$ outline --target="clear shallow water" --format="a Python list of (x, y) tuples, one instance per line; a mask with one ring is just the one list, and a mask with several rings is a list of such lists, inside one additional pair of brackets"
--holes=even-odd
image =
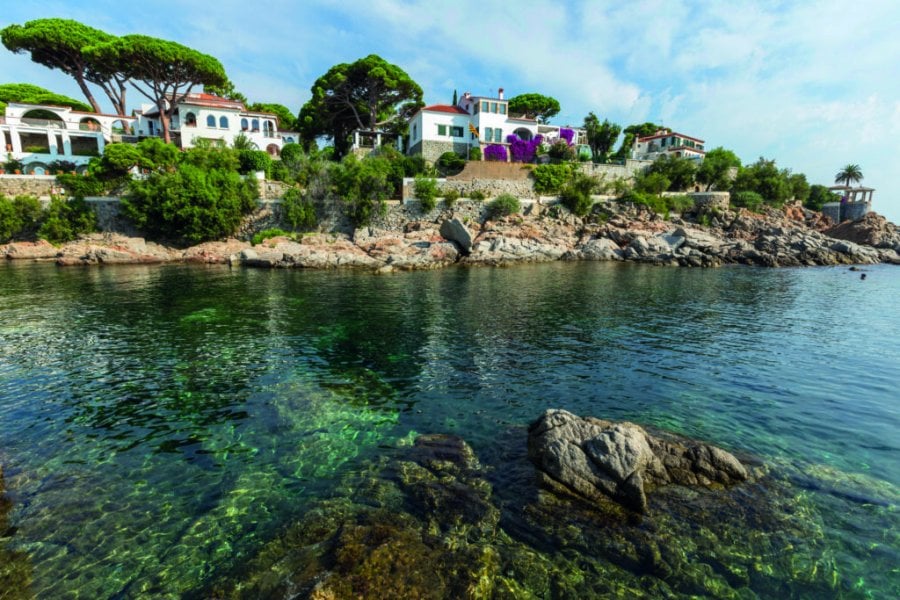
[(465, 437), (486, 464), (502, 466), (509, 431), (526, 425), (548, 407), (654, 425), (760, 456), (811, 501), (847, 593), (890, 598), (900, 593), (897, 504), (900, 497), (900, 310), (900, 269), (873, 266), (865, 282), (845, 268), (688, 270), (599, 263), (553, 264), (501, 269), (456, 269), (378, 277), (362, 273), (241, 270), (184, 266), (59, 269), (50, 265), (0, 265), (0, 460), (5, 472), (8, 530), (0, 533), (0, 556), (13, 583), (30, 579), (28, 590), (42, 597), (170, 596), (202, 586), (255, 551), (314, 500), (338, 494), (338, 478), (419, 432), (451, 432)]

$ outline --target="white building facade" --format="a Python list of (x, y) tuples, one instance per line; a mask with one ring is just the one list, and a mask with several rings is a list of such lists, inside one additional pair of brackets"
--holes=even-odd
[(46, 174), (66, 163), (68, 168), (79, 172), (83, 171), (92, 157), (101, 155), (107, 143), (118, 141), (130, 134), (136, 120), (130, 117), (84, 112), (61, 106), (14, 103), (7, 104), (6, 116), (0, 116), (0, 145), (4, 150), (2, 162), (12, 160), (21, 162), (23, 174)]
[[(256, 145), (257, 149), (264, 150), (274, 157), (279, 156), (284, 143), (299, 143), (299, 135), (294, 132), (279, 132), (277, 115), (269, 113), (248, 111), (243, 103), (204, 93), (192, 93), (179, 103), (171, 119), (170, 133), (174, 142), (182, 148), (191, 148), (201, 139), (223, 142), (231, 147), (238, 136), (243, 135)], [(144, 104), (135, 114), (137, 120), (136, 134), (140, 136), (161, 136), (161, 125), (158, 111), (154, 105)]]
[(675, 156), (695, 160), (702, 160), (705, 155), (705, 144), (704, 140), (668, 130), (659, 130), (653, 135), (636, 139), (632, 152), (632, 158), (639, 160), (655, 160), (664, 155)]
[[(474, 96), (467, 92), (463, 94), (456, 106), (448, 105), (433, 105), (422, 108), (412, 116), (409, 122), (408, 154), (422, 154), (427, 160), (434, 161), (446, 152), (453, 152), (466, 157), (472, 147), (484, 150), (487, 146), (495, 144), (508, 147), (507, 137), (513, 134), (526, 141), (540, 134), (550, 141), (559, 137), (562, 127), (538, 123), (535, 119), (510, 114), (508, 102), (501, 87), (496, 97)], [(578, 128), (569, 128), (575, 131), (575, 143), (583, 142), (584, 132)]]

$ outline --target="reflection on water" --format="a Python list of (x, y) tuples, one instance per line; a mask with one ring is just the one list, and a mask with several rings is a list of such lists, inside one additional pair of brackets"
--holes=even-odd
[[(760, 455), (813, 500), (843, 577), (863, 577), (865, 589), (876, 594), (896, 588), (896, 523), (900, 410), (892, 400), (900, 372), (896, 341), (900, 328), (893, 302), (900, 291), (900, 275), (893, 269), (876, 266), (862, 283), (841, 269), (771, 270), (687, 270), (611, 264), (550, 264), (508, 269), (458, 269), (377, 277), (365, 273), (268, 271), (184, 266), (60, 269), (47, 265), (0, 266), (0, 459), (7, 464), (7, 493), (15, 502), (0, 547), (33, 565), (33, 591), (44, 597), (177, 594), (194, 588), (247, 557), (311, 502), (340, 493), (334, 482), (416, 432), (455, 432), (469, 441), (486, 464), (502, 467), (505, 450), (497, 433), (525, 425), (548, 406), (655, 425)], [(514, 487), (513, 474), (498, 468), (495, 483)]]

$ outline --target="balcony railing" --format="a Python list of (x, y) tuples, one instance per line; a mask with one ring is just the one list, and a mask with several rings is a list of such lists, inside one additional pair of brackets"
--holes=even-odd
[(19, 120), (24, 124), (32, 126), (62, 129), (66, 129), (66, 125), (65, 122), (57, 120), (40, 119), (24, 117)]

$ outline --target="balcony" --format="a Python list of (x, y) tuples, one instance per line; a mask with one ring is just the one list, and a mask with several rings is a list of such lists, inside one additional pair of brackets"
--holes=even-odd
[(27, 117), (23, 117), (19, 120), (22, 124), (30, 126), (46, 128), (62, 129), (66, 129), (66, 125), (65, 122), (58, 120), (40, 119)]

